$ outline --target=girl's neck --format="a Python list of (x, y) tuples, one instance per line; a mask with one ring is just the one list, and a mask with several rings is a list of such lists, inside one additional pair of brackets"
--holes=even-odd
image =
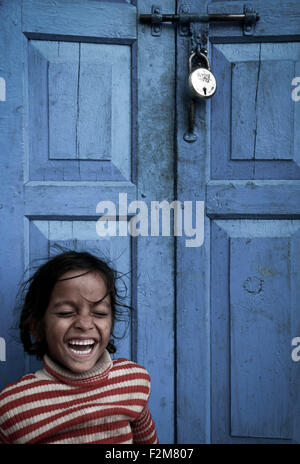
[(54, 378), (59, 380), (63, 383), (75, 386), (91, 386), (97, 383), (101, 383), (107, 379), (110, 370), (112, 366), (112, 361), (110, 355), (106, 349), (103, 354), (100, 358), (96, 363), (93, 368), (88, 371), (81, 373), (76, 373), (72, 371), (60, 364), (59, 364), (54, 360), (47, 354), (43, 357), (44, 370)]

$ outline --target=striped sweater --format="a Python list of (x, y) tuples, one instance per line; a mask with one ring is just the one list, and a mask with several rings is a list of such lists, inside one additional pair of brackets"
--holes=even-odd
[(120, 444), (147, 444), (158, 443), (153, 420), (147, 406), (150, 390), (150, 377), (146, 370), (137, 364), (125, 359), (111, 360), (109, 353), (105, 351), (102, 357), (90, 371), (82, 374), (76, 374), (58, 365), (47, 355), (43, 358), (44, 369), (24, 376), (20, 380), (5, 387), (0, 394), (0, 443), (65, 444), (85, 443)]

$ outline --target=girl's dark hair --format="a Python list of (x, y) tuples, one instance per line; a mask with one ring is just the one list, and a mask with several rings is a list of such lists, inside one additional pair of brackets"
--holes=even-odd
[[(43, 332), (43, 318), (49, 303), (50, 297), (55, 284), (67, 271), (82, 270), (95, 271), (100, 273), (106, 281), (107, 288), (107, 292), (110, 296), (112, 313), (112, 335), (116, 320), (124, 320), (124, 310), (119, 310), (119, 308), (132, 309), (125, 304), (121, 303), (121, 296), (117, 293), (116, 282), (118, 277), (117, 272), (109, 266), (106, 262), (87, 252), (67, 251), (56, 256), (38, 268), (31, 278), (24, 283), (23, 288), (23, 292), (25, 292), (24, 302), (22, 306), (19, 324), (20, 336), (25, 352), (36, 356), (40, 360), (47, 352), (47, 344)], [(111, 353), (115, 353), (116, 349), (112, 338), (106, 348)], [(39, 340), (32, 341), (31, 333), (33, 325), (39, 337)]]

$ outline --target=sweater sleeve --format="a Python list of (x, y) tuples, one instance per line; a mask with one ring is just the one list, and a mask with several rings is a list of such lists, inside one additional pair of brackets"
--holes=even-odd
[(0, 444), (7, 444), (9, 443), (0, 426)]
[(131, 423), (133, 436), (133, 444), (158, 444), (158, 440), (155, 429), (155, 425), (150, 412), (147, 403), (145, 407), (141, 413), (136, 420)]

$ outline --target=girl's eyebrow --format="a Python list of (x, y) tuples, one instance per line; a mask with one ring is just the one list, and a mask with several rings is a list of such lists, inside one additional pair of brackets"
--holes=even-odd
[(97, 305), (103, 302), (107, 304), (109, 304), (109, 302), (108, 301), (104, 301), (109, 294), (108, 293), (106, 294), (100, 299), (96, 301), (91, 301), (83, 297), (83, 298), (94, 306), (95, 305)]
[[(71, 300), (61, 300), (63, 301), (59, 301), (54, 304), (54, 309), (56, 309), (61, 306), (68, 305), (74, 307), (76, 307), (76, 304)], [(97, 305), (103, 302), (104, 303), (108, 304), (107, 305), (111, 304), (107, 301), (104, 301), (108, 294), (106, 294), (100, 299), (96, 301), (93, 301), (87, 300), (85, 297), (86, 301), (87, 301), (93, 306)]]
[(74, 307), (75, 305), (73, 301), (69, 300), (61, 300), (63, 301), (58, 301), (58, 302), (54, 304), (54, 309), (61, 306), (66, 305), (72, 306)]

